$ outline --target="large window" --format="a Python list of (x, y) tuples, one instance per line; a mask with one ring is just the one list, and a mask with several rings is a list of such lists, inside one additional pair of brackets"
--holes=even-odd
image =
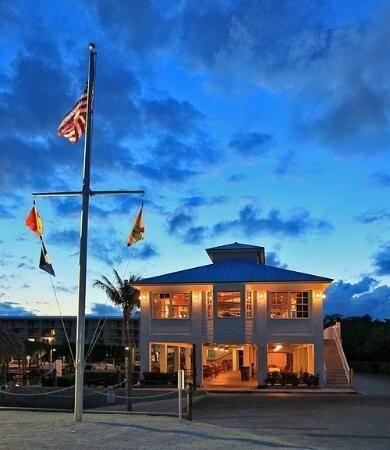
[(284, 291), (285, 292), (269, 292), (268, 296), (269, 300), (270, 317), (274, 319), (305, 318), (309, 318), (309, 291), (288, 292)]
[(207, 310), (207, 317), (208, 319), (213, 318), (213, 292), (207, 292), (207, 302), (206, 306)]
[(253, 300), (252, 291), (247, 291), (246, 294), (246, 304), (245, 308), (246, 312), (246, 318), (253, 318)]
[(161, 293), (159, 294), (154, 294), (153, 307), (153, 318), (158, 319), (187, 319), (189, 316), (189, 293)]
[(218, 304), (218, 318), (236, 318), (240, 317), (241, 313), (241, 296), (240, 292), (218, 292), (217, 296)]

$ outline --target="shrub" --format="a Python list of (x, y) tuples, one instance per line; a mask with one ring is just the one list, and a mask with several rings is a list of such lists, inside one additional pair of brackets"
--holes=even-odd
[(281, 379), (280, 376), (279, 372), (274, 371), (272, 372), (268, 372), (267, 376), (265, 380), (265, 384), (269, 384), (273, 386), (278, 383), (279, 383)]

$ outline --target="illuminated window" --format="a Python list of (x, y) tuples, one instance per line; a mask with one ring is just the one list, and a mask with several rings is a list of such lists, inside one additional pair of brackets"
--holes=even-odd
[(218, 302), (218, 318), (239, 318), (241, 314), (241, 296), (240, 292), (218, 292), (217, 296)]
[(309, 291), (301, 291), (297, 292), (268, 292), (270, 313), (270, 317), (274, 319), (303, 318), (309, 318)]
[(253, 318), (253, 300), (252, 293), (251, 291), (247, 291), (246, 294), (246, 318)]
[(207, 318), (212, 318), (213, 316), (213, 293), (211, 292), (207, 292)]
[(158, 319), (185, 319), (189, 317), (189, 293), (175, 293), (171, 294), (167, 293), (162, 293), (160, 294), (154, 294), (153, 301), (153, 318)]
[(290, 293), (290, 313), (292, 318), (309, 318), (309, 294), (306, 290), (302, 292), (294, 292)]

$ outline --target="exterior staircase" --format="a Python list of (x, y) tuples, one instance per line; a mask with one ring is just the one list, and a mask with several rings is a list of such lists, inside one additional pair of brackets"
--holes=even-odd
[(327, 388), (334, 389), (354, 389), (354, 377), (353, 370), (350, 369), (342, 346), (341, 337), (341, 326), (340, 322), (336, 322), (335, 324), (324, 329), (323, 335), (324, 349), (325, 382)]
[(330, 339), (324, 339), (324, 358), (326, 369), (326, 387), (334, 389), (347, 389), (351, 387), (346, 375), (339, 353), (338, 349), (334, 340)]

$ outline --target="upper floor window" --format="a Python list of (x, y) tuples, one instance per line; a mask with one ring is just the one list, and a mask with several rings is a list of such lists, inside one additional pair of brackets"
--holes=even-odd
[(217, 294), (218, 314), (218, 318), (239, 318), (241, 314), (241, 292), (218, 292)]
[(153, 307), (153, 318), (158, 319), (187, 319), (189, 316), (189, 293), (161, 293), (159, 294), (154, 294)]
[(289, 292), (286, 291), (282, 292), (269, 292), (269, 301), (270, 317), (276, 319), (301, 318), (309, 318), (309, 292), (307, 291)]

